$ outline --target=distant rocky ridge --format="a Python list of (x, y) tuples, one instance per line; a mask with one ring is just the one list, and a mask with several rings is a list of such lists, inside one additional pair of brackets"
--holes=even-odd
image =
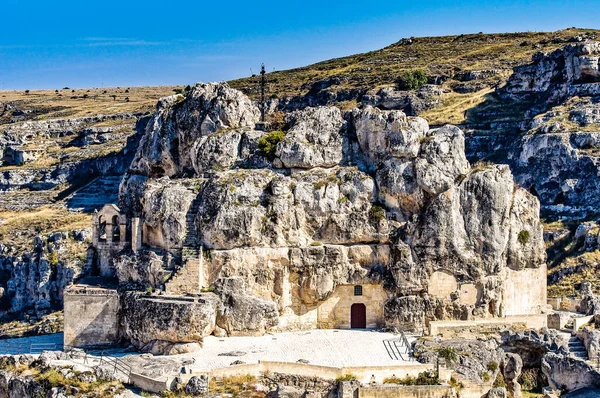
[[(581, 218), (599, 211), (599, 204), (593, 193), (598, 189), (597, 156), (595, 152), (600, 134), (600, 125), (595, 115), (599, 114), (600, 82), (600, 68), (598, 64), (600, 44), (595, 41), (570, 45), (549, 54), (537, 54), (531, 64), (517, 67), (505, 86), (497, 90), (506, 107), (524, 107), (523, 120), (518, 127), (521, 133), (512, 133), (488, 131), (484, 136), (480, 131), (467, 138), (467, 151), (471, 159), (489, 158), (495, 161), (509, 164), (518, 184), (528, 189), (536, 195), (544, 206), (565, 216), (569, 216), (569, 209), (573, 209), (572, 218)], [(562, 205), (562, 209), (551, 208), (556, 205)]]

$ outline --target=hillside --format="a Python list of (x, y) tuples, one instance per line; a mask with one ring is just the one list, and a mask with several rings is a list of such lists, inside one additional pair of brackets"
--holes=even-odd
[[(482, 96), (498, 84), (502, 84), (511, 73), (513, 67), (529, 62), (533, 54), (541, 51), (550, 52), (579, 37), (593, 39), (599, 36), (599, 30), (572, 28), (554, 32), (534, 32), (487, 34), (467, 34), (455, 36), (407, 38), (382, 49), (330, 60), (299, 68), (268, 73), (268, 96), (275, 98), (304, 96), (332, 83), (331, 90), (348, 91), (357, 90), (361, 93), (393, 85), (404, 70), (423, 69), (431, 83), (441, 84), (447, 93), (442, 106), (425, 115), (432, 124), (461, 123), (464, 111), (483, 101)], [(252, 98), (258, 99), (258, 76), (230, 81), (231, 87), (241, 90)], [(471, 76), (468, 71), (489, 71), (485, 76)]]

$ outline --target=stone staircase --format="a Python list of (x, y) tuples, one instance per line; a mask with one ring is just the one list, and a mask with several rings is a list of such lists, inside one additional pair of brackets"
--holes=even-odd
[(574, 357), (585, 361), (588, 360), (588, 354), (586, 349), (583, 343), (583, 341), (576, 336), (571, 336), (568, 342), (568, 347), (570, 352)]
[(112, 203), (117, 203), (119, 188), (122, 176), (104, 176), (98, 177), (82, 187), (66, 198), (65, 202), (69, 210), (73, 211), (92, 212), (97, 209), (100, 210), (105, 204)]
[(198, 256), (195, 258), (188, 257), (181, 268), (179, 268), (165, 284), (165, 293), (173, 295), (178, 295), (186, 293), (199, 293), (201, 289), (201, 267), (202, 257), (201, 250), (198, 250)]
[(188, 211), (186, 215), (186, 237), (183, 244), (184, 250), (187, 248), (196, 248), (199, 246), (199, 242), (197, 230), (195, 222), (196, 215), (198, 214), (200, 207), (202, 198), (198, 194), (198, 197), (193, 200)]
[(186, 216), (186, 235), (181, 253), (182, 265), (165, 284), (165, 289), (166, 293), (171, 294), (196, 293), (200, 292), (201, 286), (202, 250), (198, 236), (195, 219), (200, 207), (201, 199), (199, 195), (191, 204)]

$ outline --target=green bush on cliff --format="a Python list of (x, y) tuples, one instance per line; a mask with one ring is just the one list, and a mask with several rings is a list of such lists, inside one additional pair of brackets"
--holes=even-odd
[(418, 70), (407, 71), (402, 74), (396, 81), (397, 88), (400, 90), (417, 90), (421, 88), (427, 82), (427, 78), (423, 70), (418, 69)]
[(525, 230), (521, 230), (519, 233), (517, 238), (520, 244), (525, 245), (529, 240), (529, 235), (530, 237), (529, 231)]
[(282, 141), (285, 136), (284, 132), (279, 130), (268, 133), (261, 137), (258, 143), (258, 146), (263, 156), (272, 161), (275, 159), (275, 155), (277, 144)]
[(450, 365), (458, 360), (458, 354), (457, 350), (453, 347), (440, 347), (436, 349), (438, 356), (446, 361), (446, 364)]
[(386, 214), (385, 210), (382, 206), (375, 204), (370, 208), (369, 212), (369, 216), (371, 220), (377, 221), (382, 220), (385, 218)]

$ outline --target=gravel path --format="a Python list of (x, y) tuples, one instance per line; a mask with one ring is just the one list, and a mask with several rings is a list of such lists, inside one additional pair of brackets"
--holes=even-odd
[[(177, 357), (183, 359), (194, 358), (195, 362), (191, 367), (195, 371), (204, 371), (229, 366), (232, 362), (239, 360), (249, 364), (256, 363), (260, 360), (269, 361), (296, 362), (301, 359), (307, 360), (310, 364), (335, 367), (354, 366), (390, 366), (414, 363), (391, 358), (384, 345), (384, 340), (398, 338), (398, 335), (373, 331), (353, 330), (328, 330), (321, 329), (308, 331), (271, 334), (258, 337), (236, 337), (218, 338), (210, 335), (204, 339), (203, 349), (195, 353), (179, 355)], [(409, 341), (413, 342), (414, 338), (409, 337)]]

